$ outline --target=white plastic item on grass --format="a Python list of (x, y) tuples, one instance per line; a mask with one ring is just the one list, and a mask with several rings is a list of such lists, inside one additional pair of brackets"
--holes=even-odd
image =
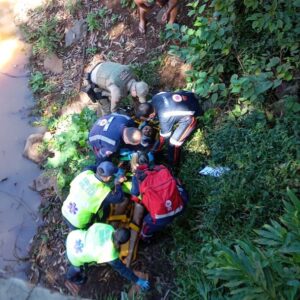
[(225, 173), (230, 171), (230, 168), (226, 167), (211, 167), (207, 166), (198, 172), (200, 173), (198, 174), (208, 176), (219, 177)]

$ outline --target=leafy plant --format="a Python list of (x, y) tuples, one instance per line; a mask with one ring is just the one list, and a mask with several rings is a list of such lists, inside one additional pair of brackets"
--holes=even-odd
[(94, 156), (91, 152), (87, 143), (88, 133), (90, 128), (97, 118), (95, 112), (86, 108), (81, 113), (61, 118), (53, 123), (50, 129), (51, 131), (56, 130), (56, 132), (52, 139), (48, 143), (49, 149), (54, 153), (54, 157), (48, 158), (46, 165), (47, 168), (54, 168), (57, 172), (57, 179), (59, 188), (62, 189), (69, 184), (74, 177), (81, 171), (83, 167), (94, 163)]
[(104, 8), (101, 8), (97, 11), (88, 13), (86, 20), (87, 21), (88, 29), (88, 30), (92, 32), (96, 30), (100, 30), (101, 28), (101, 20), (103, 20), (107, 15), (109, 11), (108, 10), (106, 7), (102, 7)]
[(40, 72), (38, 71), (33, 73), (32, 72), (31, 77), (29, 83), (33, 92), (36, 93), (48, 93), (52, 91), (54, 87), (54, 85), (46, 81), (44, 75)]
[(87, 56), (88, 55), (95, 55), (97, 53), (98, 49), (97, 47), (90, 47), (86, 49)]
[(38, 53), (53, 53), (58, 49), (59, 43), (61, 39), (61, 36), (56, 30), (58, 24), (57, 20), (54, 18), (49, 20), (45, 20), (34, 32), (32, 32), (31, 38), (31, 42), (33, 42), (33, 53), (37, 54)]
[(281, 85), (282, 81), (290, 81), (294, 76), (295, 71), (299, 66), (299, 54), (300, 48), (298, 43), (300, 26), (299, 17), (300, 17), (298, 1), (288, 1), (281, 0), (270, 2), (266, 1), (261, 3), (250, 0), (239, 1), (231, 0), (226, 2), (219, 0), (211, 1), (206, 0), (202, 1), (190, 1), (188, 5), (190, 7), (188, 15), (193, 18), (193, 26), (169, 26), (166, 37), (177, 41), (171, 48), (171, 53), (179, 55), (194, 67), (188, 74), (188, 88), (192, 88), (201, 96), (210, 100), (216, 104), (227, 102), (236, 103), (237, 100), (250, 101), (254, 104), (266, 101), (266, 93), (272, 93), (274, 89)]
[[(238, 241), (233, 248), (226, 247), (220, 244), (217, 245), (217, 250), (211, 258), (209, 263), (205, 272), (209, 279), (215, 280), (216, 285), (220, 284), (224, 293), (229, 294), (235, 299), (298, 299), (300, 292), (300, 283), (299, 279), (300, 273), (300, 232), (299, 228), (300, 222), (300, 201), (292, 191), (288, 190), (290, 201), (285, 203), (285, 212), (281, 219), (281, 222), (271, 221), (271, 224), (264, 225), (263, 229), (255, 231), (260, 237), (254, 241), (260, 245), (245, 241)], [(259, 248), (261, 244), (266, 248)]]

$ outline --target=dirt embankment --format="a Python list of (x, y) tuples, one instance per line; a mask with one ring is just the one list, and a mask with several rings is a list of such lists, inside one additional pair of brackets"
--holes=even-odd
[[(51, 92), (43, 91), (36, 95), (38, 112), (42, 115), (56, 116), (60, 115), (60, 108), (78, 99), (84, 72), (99, 60), (110, 60), (125, 64), (139, 63), (147, 65), (157, 61), (158, 71), (148, 73), (153, 77), (147, 77), (147, 70), (142, 74), (151, 84), (152, 92), (160, 90), (179, 88), (185, 85), (184, 72), (189, 68), (184, 63), (173, 57), (166, 55), (169, 44), (162, 39), (164, 26), (158, 23), (156, 18), (159, 8), (154, 9), (148, 17), (147, 32), (145, 36), (138, 32), (138, 16), (135, 9), (120, 6), (120, 1), (83, 1), (73, 0), (67, 1), (59, 0), (54, 1), (40, 9), (31, 12), (26, 27), (27, 33), (36, 32), (46, 20), (57, 19), (55, 31), (60, 37), (54, 56), (46, 55), (38, 51), (32, 56), (31, 67), (33, 72), (41, 71), (54, 88)], [(64, 243), (68, 231), (62, 220), (60, 211), (62, 200), (51, 190), (42, 191), (41, 212), (45, 223), (39, 229), (32, 243), (31, 252), (31, 269), (28, 276), (32, 283), (39, 283), (47, 287), (68, 294), (69, 292), (64, 285), (64, 276), (67, 266)], [(149, 299), (166, 299), (171, 295), (174, 288), (172, 267), (167, 254), (171, 251), (172, 243), (167, 231), (157, 236), (153, 244), (140, 246), (137, 259), (132, 265), (132, 269), (149, 273), (152, 289), (145, 297)], [(89, 268), (89, 279), (79, 292), (79, 296), (97, 299), (105, 299), (107, 295), (114, 295), (119, 298), (121, 291), (128, 291), (131, 285), (110, 268), (105, 266)], [(188, 1), (182, 1), (178, 18), (178, 23), (187, 24), (189, 19), (186, 5)], [(77, 32), (80, 36), (78, 41), (72, 41), (67, 48), (65, 37), (78, 24)], [(94, 12), (98, 12), (97, 19), (100, 25), (90, 21), (84, 24), (79, 20), (87, 20)], [(98, 29), (91, 30), (92, 25)]]

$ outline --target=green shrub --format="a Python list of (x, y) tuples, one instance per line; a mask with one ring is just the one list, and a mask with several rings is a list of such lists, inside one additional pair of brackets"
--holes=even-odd
[(33, 73), (32, 72), (31, 77), (29, 83), (33, 93), (49, 93), (53, 90), (54, 86), (54, 85), (46, 81), (44, 76), (41, 72), (38, 71)]
[(285, 203), (285, 212), (280, 221), (282, 222), (271, 221), (270, 225), (264, 225), (262, 229), (256, 231), (258, 237), (254, 243), (243, 241), (239, 241), (232, 247), (226, 247), (222, 245), (217, 245), (217, 250), (212, 256), (205, 272), (208, 278), (214, 280), (216, 286), (220, 285), (223, 289), (224, 293), (231, 295), (233, 299), (299, 299), (300, 293), (300, 232), (299, 228), (300, 222), (300, 200), (289, 190), (290, 201)]
[(176, 280), (178, 288), (175, 294), (177, 299), (253, 299), (257, 300), (274, 299), (298, 299), (300, 294), (300, 232), (299, 228), (300, 222), (300, 201), (292, 191), (288, 190), (289, 201), (284, 202), (285, 210), (279, 222), (273, 221), (263, 226), (261, 230), (256, 230), (257, 238), (237, 241), (233, 243), (229, 240), (216, 239), (204, 242), (197, 239), (192, 231), (180, 227), (173, 231), (177, 241), (171, 256), (176, 262), (175, 267), (178, 273)]
[(57, 20), (54, 18), (49, 20), (45, 20), (37, 29), (32, 32), (30, 42), (34, 43), (33, 44), (33, 52), (34, 54), (43, 53), (53, 53), (58, 49), (60, 40), (61, 40), (61, 36), (56, 30), (58, 24)]
[(170, 30), (166, 34), (167, 38), (176, 39), (178, 44), (171, 47), (171, 52), (180, 56), (193, 66), (193, 70), (189, 71), (188, 88), (194, 88), (197, 94), (211, 100), (214, 104), (240, 101), (263, 102), (267, 100), (265, 96), (267, 92), (271, 92), (285, 81), (292, 80), (299, 65), (299, 53), (300, 21), (299, 1), (283, 1), (285, 0), (259, 2), (254, 0), (237, 1), (233, 0), (227, 1), (216, 0), (212, 1), (205, 0), (203, 1), (190, 1), (188, 5), (190, 7), (188, 15), (193, 18), (193, 26), (168, 26)]
[(55, 153), (53, 157), (49, 158), (46, 164), (46, 168), (56, 169), (57, 173), (57, 179), (59, 188), (62, 189), (67, 186), (76, 175), (86, 166), (94, 163), (94, 156), (87, 143), (89, 131), (92, 125), (96, 120), (96, 116), (95, 112), (85, 108), (80, 114), (76, 114), (58, 119), (56, 119), (54, 123), (48, 125), (51, 131), (56, 130), (56, 132), (52, 138), (48, 143), (48, 148)]

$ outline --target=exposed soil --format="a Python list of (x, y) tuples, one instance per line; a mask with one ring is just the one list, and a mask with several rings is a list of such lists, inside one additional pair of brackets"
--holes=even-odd
[[(63, 38), (57, 54), (63, 62), (63, 72), (56, 75), (44, 69), (44, 55), (33, 55), (31, 62), (32, 71), (42, 71), (46, 76), (48, 80), (55, 84), (55, 90), (50, 94), (44, 94), (38, 95), (37, 106), (41, 114), (59, 114), (57, 110), (53, 110), (53, 104), (62, 106), (77, 96), (82, 84), (83, 73), (99, 60), (110, 60), (125, 64), (150, 62), (154, 58), (167, 53), (169, 43), (163, 42), (160, 35), (164, 30), (164, 26), (158, 23), (155, 17), (160, 8), (155, 8), (148, 18), (147, 32), (145, 36), (138, 32), (138, 16), (135, 10), (128, 8), (121, 8), (119, 0), (105, 1), (86, 1), (74, 16), (68, 13), (63, 3), (67, 1), (58, 0), (48, 5), (42, 10), (31, 12), (31, 16), (27, 25), (33, 30), (40, 26), (42, 22), (55, 16), (59, 21), (57, 30), (62, 36), (66, 29), (73, 25), (74, 20), (85, 18), (89, 12), (97, 10), (106, 5), (110, 10), (108, 16), (103, 19), (103, 23), (100, 30), (92, 32), (87, 31), (81, 40), (68, 48), (64, 47)], [(42, 203), (40, 208), (44, 222), (33, 239), (30, 256), (31, 260), (31, 269), (28, 276), (30, 281), (70, 295), (64, 284), (64, 276), (67, 266), (67, 261), (65, 255), (65, 241), (68, 231), (61, 218), (61, 210), (62, 200), (52, 191), (48, 190), (42, 193)], [(132, 263), (132, 269), (148, 274), (152, 287), (151, 291), (144, 295), (144, 299), (170, 299), (174, 288), (172, 267), (167, 254), (172, 247), (172, 240), (167, 230), (156, 236), (151, 245), (140, 245), (137, 260)], [(106, 299), (108, 295), (113, 295), (119, 298), (122, 291), (128, 292), (131, 286), (130, 284), (109, 267), (105, 266), (90, 267), (88, 282), (80, 289), (79, 296), (94, 299)], [(183, 87), (185, 83), (184, 73), (189, 67), (179, 60), (165, 55), (157, 80), (153, 81), (157, 86), (152, 85), (153, 91)], [(178, 18), (178, 24), (186, 24), (191, 20), (187, 15), (187, 1), (182, 1)], [(85, 52), (87, 48), (97, 47), (97, 54), (93, 56)], [(114, 24), (111, 20), (113, 15), (117, 15), (118, 19)]]

